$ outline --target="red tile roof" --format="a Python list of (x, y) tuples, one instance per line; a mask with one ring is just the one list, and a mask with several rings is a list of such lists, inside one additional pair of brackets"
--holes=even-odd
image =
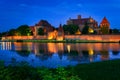
[(105, 16), (100, 24), (103, 24), (108, 23), (109, 24), (108, 20), (106, 18)]

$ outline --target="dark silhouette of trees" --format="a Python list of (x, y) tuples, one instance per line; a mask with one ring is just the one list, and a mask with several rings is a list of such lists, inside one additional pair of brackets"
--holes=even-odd
[(38, 35), (44, 35), (44, 29), (43, 28), (39, 28), (38, 31)]
[(17, 28), (17, 32), (22, 36), (27, 36), (32, 35), (32, 32), (28, 25), (22, 25)]
[(88, 23), (85, 23), (85, 25), (82, 31), (82, 34), (89, 34), (89, 28)]
[(113, 29), (112, 32), (114, 34), (119, 34), (119, 32), (120, 34), (119, 29)]
[(8, 35), (10, 36), (14, 36), (17, 31), (16, 29), (11, 29), (10, 31), (9, 29)]
[(63, 29), (65, 33), (66, 34), (74, 34), (78, 31), (79, 27), (76, 25), (72, 25), (74, 24), (70, 25), (65, 25), (64, 24)]

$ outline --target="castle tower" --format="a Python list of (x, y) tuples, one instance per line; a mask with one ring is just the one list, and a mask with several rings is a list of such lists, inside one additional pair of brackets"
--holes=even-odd
[(100, 24), (101, 33), (104, 34), (109, 34), (110, 24), (106, 17), (104, 17)]

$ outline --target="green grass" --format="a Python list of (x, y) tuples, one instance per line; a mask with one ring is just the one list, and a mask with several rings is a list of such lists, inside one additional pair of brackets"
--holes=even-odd
[(0, 62), (0, 80), (120, 80), (120, 60), (114, 60), (110, 61), (106, 61), (93, 63), (87, 64), (80, 64), (76, 66), (72, 66), (64, 67), (66, 68), (61, 67), (54, 69), (50, 69), (41, 67), (39, 68), (35, 68), (31, 67), (26, 64), (22, 63), (17, 66), (9, 66), (5, 67), (3, 62)]
[(111, 61), (107, 61), (95, 63), (88, 64), (84, 64), (78, 65), (72, 68), (69, 68), (68, 71), (70, 69), (70, 71), (77, 75), (83, 80), (120, 80), (120, 75), (119, 77), (120, 73), (120, 60), (115, 60)]
[(33, 42), (46, 43), (120, 43), (120, 41), (104, 41), (90, 40), (73, 40), (69, 39), (65, 40), (49, 40), (45, 39), (47, 40), (8, 40), (6, 41), (15, 42)]

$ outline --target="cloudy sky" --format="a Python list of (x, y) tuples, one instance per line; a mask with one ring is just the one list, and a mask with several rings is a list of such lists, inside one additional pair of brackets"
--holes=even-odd
[(46, 20), (54, 26), (57, 27), (60, 23), (65, 24), (69, 17), (74, 18), (76, 18), (78, 14), (82, 15), (83, 18), (91, 16), (99, 23), (100, 23), (103, 17), (106, 16), (109, 21), (111, 25), (111, 28), (119, 28), (120, 30), (120, 0), (0, 0), (0, 32), (7, 31), (10, 29), (15, 28), (23, 24), (26, 24), (30, 26), (33, 25), (42, 19)]

